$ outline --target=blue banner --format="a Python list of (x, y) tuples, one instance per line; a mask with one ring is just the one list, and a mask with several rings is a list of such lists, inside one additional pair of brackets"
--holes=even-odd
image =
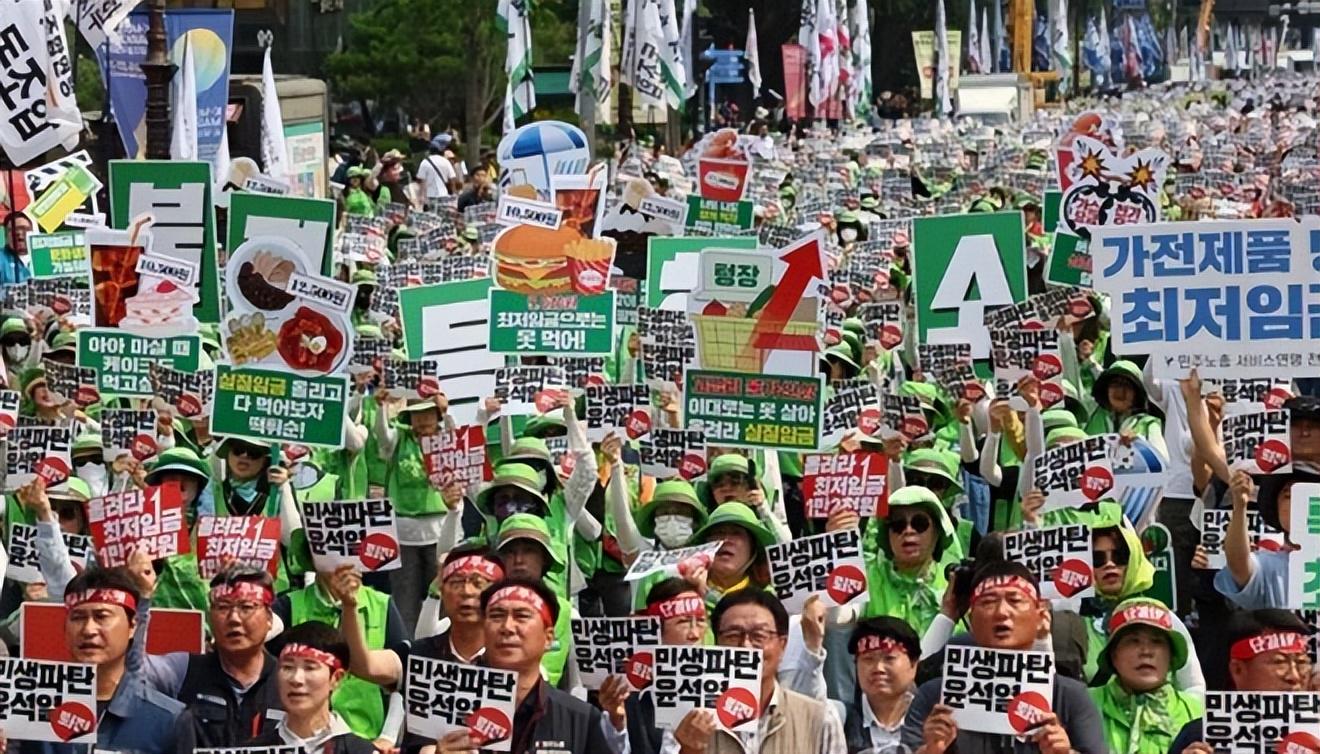
[[(211, 161), (218, 148), (225, 125), (233, 27), (233, 10), (179, 9), (166, 11), (166, 33), (172, 62), (181, 66), (185, 42), (192, 48), (197, 88), (198, 136), (199, 160)], [(105, 78), (111, 110), (119, 129), (126, 154), (131, 158), (143, 158), (145, 149), (145, 120), (146, 82), (140, 66), (146, 57), (148, 17), (145, 12), (133, 12), (118, 28), (120, 39), (97, 50), (97, 57)]]

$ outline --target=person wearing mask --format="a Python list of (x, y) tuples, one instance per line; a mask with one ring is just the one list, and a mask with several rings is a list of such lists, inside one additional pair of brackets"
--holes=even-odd
[[(1313, 630), (1291, 611), (1279, 609), (1259, 609), (1237, 612), (1232, 617), (1226, 631), (1229, 644), (1229, 675), (1232, 690), (1243, 692), (1298, 692), (1307, 690), (1312, 670), (1312, 664), (1308, 649), (1308, 637)], [(1204, 741), (1202, 718), (1186, 722), (1168, 748), (1168, 754), (1214, 754), (1214, 750)]]
[(729, 594), (720, 601), (710, 617), (717, 643), (721, 646), (755, 648), (762, 652), (761, 685), (759, 692), (760, 716), (755, 730), (734, 735), (718, 727), (714, 712), (703, 709), (693, 709), (686, 714), (674, 730), (664, 732), (663, 754), (723, 754), (728, 751), (748, 754), (778, 754), (782, 752), (812, 752), (816, 754), (846, 754), (847, 748), (842, 723), (831, 704), (785, 689), (779, 682), (778, 671), (787, 643), (789, 615), (777, 597), (763, 590), (745, 589)]
[(418, 168), (418, 180), (422, 183), (424, 199), (429, 209), (434, 207), (441, 198), (449, 196), (453, 187), (457, 181), (457, 175), (453, 166), (444, 154), (453, 138), (447, 134), (439, 134), (430, 141), (427, 157), (423, 158)]
[(849, 651), (855, 658), (857, 685), (857, 693), (845, 722), (845, 733), (849, 754), (900, 754), (900, 733), (903, 721), (914, 695), (917, 668), (920, 657), (920, 638), (901, 618), (879, 617), (859, 621), (849, 639)]
[(4, 246), (0, 248), (0, 285), (14, 285), (24, 283), (32, 276), (25, 260), (27, 253), (27, 235), (33, 231), (33, 224), (30, 218), (22, 212), (10, 211), (6, 216), (4, 222)]
[[(510, 754), (534, 754), (551, 749), (608, 754), (625, 752), (627, 744), (626, 721), (607, 718), (597, 709), (549, 685), (541, 675), (542, 658), (554, 642), (554, 627), (558, 619), (558, 601), (554, 593), (539, 580), (504, 579), (483, 591), (481, 602), (486, 651), (485, 662), (492, 668), (513, 671), (516, 675), (516, 703)], [(481, 746), (468, 730), (458, 730), (445, 735), (436, 742), (436, 754), (476, 754)]]
[[(150, 486), (172, 483), (179, 485), (182, 495), (184, 515), (190, 527), (195, 526), (199, 515), (214, 515), (215, 504), (212, 496), (218, 485), (212, 484), (212, 468), (190, 448), (179, 446), (163, 451), (142, 480), (143, 484)], [(199, 576), (195, 552), (165, 558), (153, 596), (153, 605), (157, 607), (197, 609), (206, 610), (208, 586)]]
[(22, 371), (35, 365), (32, 360), (32, 334), (25, 322), (20, 317), (8, 317), (0, 325), (0, 340), (5, 368), (5, 385), (18, 385), (18, 378)]
[[(1039, 723), (1026, 746), (1015, 745), (1011, 736), (959, 730), (950, 707), (938, 703), (943, 678), (932, 678), (919, 686), (901, 730), (901, 743), (918, 754), (942, 754), (949, 750), (961, 754), (987, 754), (1009, 750), (1046, 754), (1107, 754), (1108, 748), (1103, 736), (1101, 719), (1083, 683), (1057, 674), (1054, 679), (1050, 713)], [(1049, 619), (1049, 604), (1041, 599), (1035, 577), (1023, 564), (994, 559), (982, 565), (971, 578), (970, 608), (967, 617), (974, 645), (987, 649), (1025, 651), (1033, 650)]]
[(1101, 655), (1101, 677), (1109, 676), (1102, 686), (1090, 688), (1091, 696), (1101, 714), (1110, 751), (1125, 754), (1165, 754), (1177, 730), (1203, 714), (1203, 703), (1200, 697), (1178, 690), (1169, 679), (1169, 673), (1182, 667), (1189, 661), (1188, 640), (1175, 630), (1173, 612), (1156, 600), (1137, 598), (1122, 602), (1111, 613), (1108, 623), (1108, 638)]
[(345, 681), (349, 650), (338, 631), (326, 624), (313, 621), (294, 626), (280, 637), (281, 647), (277, 670), (279, 698), (285, 714), (276, 725), (246, 742), (247, 747), (291, 746), (300, 751), (321, 754), (376, 754), (377, 748), (369, 741), (354, 734), (347, 723), (332, 708), (332, 698)]

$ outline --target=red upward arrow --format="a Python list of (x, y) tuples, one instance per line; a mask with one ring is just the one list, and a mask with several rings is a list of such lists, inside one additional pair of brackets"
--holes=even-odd
[(825, 274), (818, 237), (814, 235), (803, 240), (779, 257), (787, 266), (774, 292), (759, 314), (756, 327), (754, 340), (758, 348), (786, 350), (815, 351), (818, 347), (813, 337), (809, 348), (805, 342), (797, 343), (783, 337), (784, 329), (814, 279), (825, 280)]

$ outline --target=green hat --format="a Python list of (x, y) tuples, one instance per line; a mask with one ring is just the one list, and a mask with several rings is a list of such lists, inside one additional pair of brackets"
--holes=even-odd
[(350, 281), (351, 284), (360, 285), (376, 286), (379, 282), (377, 276), (373, 270), (365, 268), (359, 268), (353, 274)]
[(71, 449), (71, 455), (77, 455), (86, 451), (100, 452), (103, 450), (102, 443), (102, 435), (94, 433), (83, 433), (76, 437)]
[(1122, 634), (1139, 625), (1149, 626), (1160, 630), (1168, 640), (1171, 648), (1170, 670), (1177, 671), (1187, 663), (1189, 652), (1186, 639), (1183, 634), (1175, 629), (1176, 624), (1171, 610), (1158, 600), (1146, 597), (1137, 597), (1122, 601), (1113, 608), (1106, 626), (1108, 636), (1099, 658), (1099, 672), (1102, 677), (1107, 677), (1115, 672), (1109, 656)]
[(692, 542), (702, 542), (712, 529), (724, 524), (733, 524), (744, 528), (760, 548), (764, 549), (777, 543), (775, 535), (760, 522), (755, 512), (745, 504), (737, 502), (728, 502), (716, 507), (704, 524), (693, 536)]
[(474, 226), (466, 226), (462, 233), (462, 238), (470, 242), (478, 241), (480, 238), (479, 230)]
[(541, 545), (549, 557), (547, 568), (562, 567), (566, 564), (564, 558), (555, 546), (545, 519), (537, 515), (526, 513), (518, 513), (510, 516), (501, 523), (498, 532), (496, 550), (501, 549), (510, 542), (519, 539), (526, 539)]
[(1081, 428), (1074, 426), (1060, 426), (1047, 433), (1046, 438), (1046, 447), (1053, 447), (1059, 444), (1066, 444), (1086, 439), (1090, 436)]
[(863, 351), (863, 345), (861, 337), (857, 334), (849, 331), (844, 330), (840, 336), (842, 345), (846, 345), (856, 363), (861, 364)]
[[(954, 539), (954, 529), (942, 503), (932, 490), (922, 486), (910, 485), (898, 490), (890, 495), (888, 503), (891, 515), (896, 508), (909, 507), (925, 507), (939, 529), (939, 538), (937, 542), (937, 558), (950, 547)], [(888, 539), (888, 525), (887, 518), (875, 517), (867, 525), (868, 539), (873, 526), (878, 539), (878, 545), (888, 558), (893, 558)]]
[(839, 343), (826, 350), (820, 357), (822, 361), (827, 361), (831, 358), (837, 359), (855, 371), (860, 368), (855, 360), (853, 356), (852, 350), (847, 344)]
[(962, 488), (959, 477), (960, 459), (956, 453), (932, 448), (917, 448), (907, 453), (903, 461), (904, 468), (939, 477), (945, 479), (950, 485), (950, 492), (961, 492)]
[(494, 468), (494, 478), (483, 487), (477, 497), (476, 503), (479, 510), (486, 515), (493, 515), (493, 509), (490, 505), (490, 498), (496, 488), (507, 486), (512, 486), (529, 493), (544, 507), (548, 507), (548, 503), (543, 493), (541, 476), (535, 468), (525, 463), (501, 463)]
[(1099, 406), (1107, 410), (1109, 409), (1107, 392), (1110, 384), (1116, 379), (1126, 379), (1132, 383), (1135, 391), (1134, 408), (1139, 410), (1145, 406), (1147, 399), (1146, 391), (1141, 370), (1135, 363), (1127, 360), (1118, 360), (1105, 369), (1095, 381), (1091, 394)]
[(161, 453), (145, 479), (148, 485), (160, 484), (160, 476), (167, 472), (179, 472), (193, 475), (201, 480), (203, 485), (211, 482), (211, 474), (207, 463), (199, 457), (197, 453), (188, 448), (174, 447)]
[(1078, 428), (1079, 424), (1075, 415), (1070, 410), (1060, 408), (1047, 410), (1041, 413), (1041, 419), (1044, 431), (1046, 435), (1057, 429), (1064, 428)]
[(75, 476), (71, 476), (63, 483), (47, 491), (48, 497), (54, 501), (88, 502), (92, 497), (91, 488), (86, 482)]
[(21, 372), (19, 380), (21, 391), (26, 397), (30, 390), (38, 384), (44, 384), (46, 379), (44, 367), (40, 366), (33, 366), (25, 369)]
[(20, 317), (8, 317), (0, 325), (0, 337), (17, 333), (24, 334), (28, 334), (27, 326)]
[(51, 343), (51, 352), (66, 351), (75, 351), (77, 347), (77, 341), (76, 336), (73, 332), (61, 331), (53, 339)]
[(694, 487), (687, 481), (680, 479), (672, 479), (655, 485), (651, 500), (634, 514), (634, 519), (640, 533), (645, 537), (650, 538), (654, 536), (654, 518), (657, 510), (663, 503), (681, 503), (691, 507), (694, 514), (694, 522), (697, 527), (703, 526), (707, 519), (706, 507), (698, 498)]
[(839, 213), (836, 219), (838, 224), (859, 224), (860, 221), (856, 212), (852, 210), (845, 209)]
[(379, 326), (374, 323), (365, 321), (355, 326), (355, 334), (370, 338), (383, 338), (383, 334)]
[(503, 456), (501, 463), (519, 462), (533, 467), (543, 478), (543, 490), (545, 481), (553, 485), (558, 485), (557, 470), (553, 455), (542, 437), (520, 436), (514, 443), (507, 454)]
[(398, 420), (410, 424), (411, 420), (411, 414), (432, 409), (438, 410), (433, 399), (429, 398), (409, 398), (399, 412)]
[(556, 409), (546, 414), (529, 417), (521, 435), (519, 439), (530, 438), (539, 438), (550, 436), (558, 430), (562, 430), (567, 426), (561, 409)]
[(242, 442), (250, 445), (259, 446), (274, 447), (266, 444), (237, 437), (224, 437), (220, 442), (214, 453), (216, 457), (224, 459), (229, 455), (231, 444), (235, 442)]
[(790, 185), (781, 186), (779, 190), (779, 198), (796, 197), (797, 191), (793, 185), (789, 184)]
[(845, 333), (851, 333), (859, 337), (864, 337), (866, 332), (865, 323), (860, 318), (854, 317), (850, 317), (843, 320), (841, 327)]
[(877, 208), (879, 206), (879, 202), (878, 198), (872, 195), (865, 195), (860, 198), (860, 207), (865, 210), (869, 210)]
[(363, 166), (353, 166), (348, 168), (347, 172), (347, 176), (349, 179), (354, 178), (365, 178), (371, 175), (371, 171)]

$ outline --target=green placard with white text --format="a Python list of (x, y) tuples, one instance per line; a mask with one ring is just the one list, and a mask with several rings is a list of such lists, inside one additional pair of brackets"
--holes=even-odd
[(72, 277), (86, 278), (89, 272), (89, 257), (84, 231), (79, 230), (51, 233), (30, 233), (27, 238), (28, 253), (32, 276), (38, 279)]
[(332, 277), (334, 271), (332, 249), (336, 208), (333, 200), (281, 196), (249, 192), (234, 192), (230, 198), (227, 241), (231, 256), (249, 238), (261, 236), (277, 236), (293, 243), (301, 250), (310, 272)]
[[(644, 306), (658, 308), (669, 293), (686, 293), (694, 289), (698, 281), (698, 259), (700, 252), (706, 249), (734, 249), (755, 250), (758, 244), (758, 238), (746, 236), (720, 237), (653, 237), (648, 240), (647, 273)], [(681, 255), (691, 256), (690, 265), (678, 260)], [(679, 271), (686, 271), (691, 275), (681, 275)]]
[(155, 394), (150, 377), (152, 363), (182, 372), (196, 372), (200, 366), (201, 344), (199, 335), (185, 335), (170, 337), (146, 337), (111, 328), (86, 328), (77, 331), (77, 366), (97, 369), (97, 388), (104, 395), (151, 397)]
[(348, 378), (346, 374), (305, 377), (278, 370), (236, 368), (227, 364), (219, 364), (216, 368), (214, 411), (211, 422), (211, 432), (216, 435), (237, 437), (263, 443), (291, 443), (322, 447), (339, 448), (343, 446), (343, 427), (348, 395)]

